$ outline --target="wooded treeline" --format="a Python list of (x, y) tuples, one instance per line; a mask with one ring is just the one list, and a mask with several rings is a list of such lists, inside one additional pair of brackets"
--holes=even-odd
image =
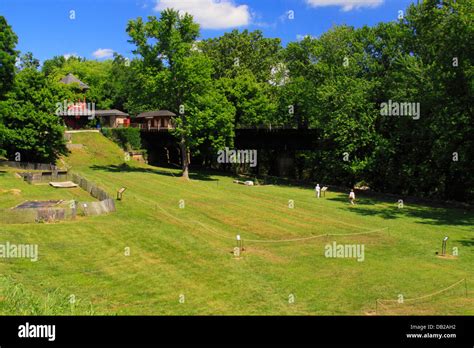
[[(296, 152), (297, 165), (293, 174), (294, 178), (350, 186), (361, 182), (378, 191), (464, 201), (474, 201), (473, 84), (474, 2), (467, 0), (426, 0), (406, 9), (402, 17), (373, 27), (336, 26), (319, 37), (307, 37), (283, 47), (279, 39), (267, 38), (259, 31), (232, 31), (213, 39), (199, 40), (199, 27), (190, 15), (182, 15), (172, 10), (164, 10), (159, 17), (139, 18), (129, 21), (126, 30), (135, 49), (133, 60), (117, 54), (112, 61), (93, 61), (75, 57), (54, 57), (41, 64), (30, 54), (25, 54), (15, 68), (17, 38), (4, 18), (0, 16), (0, 147), (10, 159), (19, 151), (25, 158), (38, 161), (51, 161), (65, 151), (61, 135), (61, 125), (54, 113), (54, 104), (65, 99), (72, 100), (82, 97), (96, 103), (96, 109), (116, 108), (134, 115), (144, 111), (167, 109), (177, 113), (175, 134), (183, 152), (217, 154), (217, 150), (226, 146), (232, 147), (235, 128), (270, 127), (274, 128), (319, 129), (323, 139), (330, 139), (334, 145), (331, 149)], [(91, 87), (84, 95), (73, 87), (61, 85), (57, 81), (68, 73), (72, 73)], [(187, 156), (183, 156), (183, 173), (188, 173)]]

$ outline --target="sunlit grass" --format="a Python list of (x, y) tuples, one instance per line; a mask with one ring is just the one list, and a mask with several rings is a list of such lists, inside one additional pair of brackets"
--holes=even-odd
[[(473, 213), (468, 211), (405, 205), (404, 209), (398, 209), (395, 202), (361, 198), (355, 207), (350, 206), (344, 194), (329, 191), (325, 198), (316, 199), (312, 190), (280, 186), (249, 187), (233, 184), (231, 177), (198, 173), (188, 182), (181, 180), (178, 171), (124, 162), (121, 150), (98, 134), (74, 134), (74, 142), (87, 145), (84, 149), (76, 150), (65, 160), (68, 165), (112, 194), (121, 187), (126, 187), (123, 201), (117, 201), (117, 213), (52, 224), (0, 225), (1, 240), (16, 243), (38, 243), (40, 258), (38, 262), (16, 259), (0, 260), (0, 272), (25, 288), (32, 297), (44, 298), (54, 290), (64, 294), (73, 294), (84, 303), (91, 303), (96, 313), (197, 315), (202, 314), (284, 314), (326, 315), (349, 314), (364, 315), (374, 312), (376, 299), (396, 299), (399, 294), (411, 298), (434, 292), (466, 277), (469, 288), (473, 287), (474, 260)], [(471, 289), (466, 299), (463, 291), (452, 292), (440, 302), (435, 299), (420, 309), (409, 309), (408, 314), (474, 314), (474, 302)], [(354, 259), (331, 259), (324, 256), (324, 246), (335, 241), (339, 244), (365, 244), (365, 258), (362, 263)], [(58, 191), (29, 185), (6, 174), (0, 176), (0, 188), (17, 188), (39, 199), (55, 199)], [(456, 246), (460, 256), (449, 261), (435, 256), (445, 235), (449, 235), (448, 252)], [(240, 259), (233, 258), (232, 252), (237, 234), (243, 236), (245, 251)], [(16, 314), (2, 294), (1, 314)], [(289, 239), (313, 237), (321, 237), (300, 241), (280, 242)], [(294, 200), (294, 208), (289, 208), (288, 200)], [(294, 296), (294, 303), (289, 303), (290, 294)], [(184, 295), (184, 303), (180, 303), (180, 295)], [(380, 229), (376, 233), (360, 234)], [(182, 199), (185, 208), (179, 208)]]

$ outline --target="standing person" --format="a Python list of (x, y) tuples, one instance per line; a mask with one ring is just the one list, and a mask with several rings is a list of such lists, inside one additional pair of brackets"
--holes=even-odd
[(321, 191), (320, 186), (318, 183), (315, 188), (317, 198), (320, 198), (320, 189)]
[(353, 189), (351, 189), (351, 192), (349, 194), (349, 199), (351, 204), (354, 205), (355, 203), (354, 204), (355, 198), (355, 194)]

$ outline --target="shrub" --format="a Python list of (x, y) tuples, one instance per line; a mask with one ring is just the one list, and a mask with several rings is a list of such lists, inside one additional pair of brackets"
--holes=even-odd
[(126, 128), (102, 128), (102, 134), (107, 137), (111, 139), (117, 143), (125, 150), (137, 150), (141, 148), (141, 144), (140, 131), (138, 128), (132, 128), (128, 127)]
[(101, 131), (104, 136), (110, 139), (112, 139), (112, 133), (110, 128), (101, 128)]

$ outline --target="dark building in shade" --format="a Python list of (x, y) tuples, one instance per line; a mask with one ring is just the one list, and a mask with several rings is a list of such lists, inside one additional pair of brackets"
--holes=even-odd
[(128, 114), (116, 109), (112, 109), (110, 110), (96, 110), (95, 115), (99, 120), (102, 127), (118, 128), (119, 127), (128, 127), (130, 123), (129, 122), (129, 116)]
[(142, 129), (153, 130), (167, 130), (175, 128), (173, 124), (172, 119), (177, 115), (172, 112), (167, 110), (159, 110), (146, 112), (141, 113), (134, 118), (132, 126), (137, 127)]

